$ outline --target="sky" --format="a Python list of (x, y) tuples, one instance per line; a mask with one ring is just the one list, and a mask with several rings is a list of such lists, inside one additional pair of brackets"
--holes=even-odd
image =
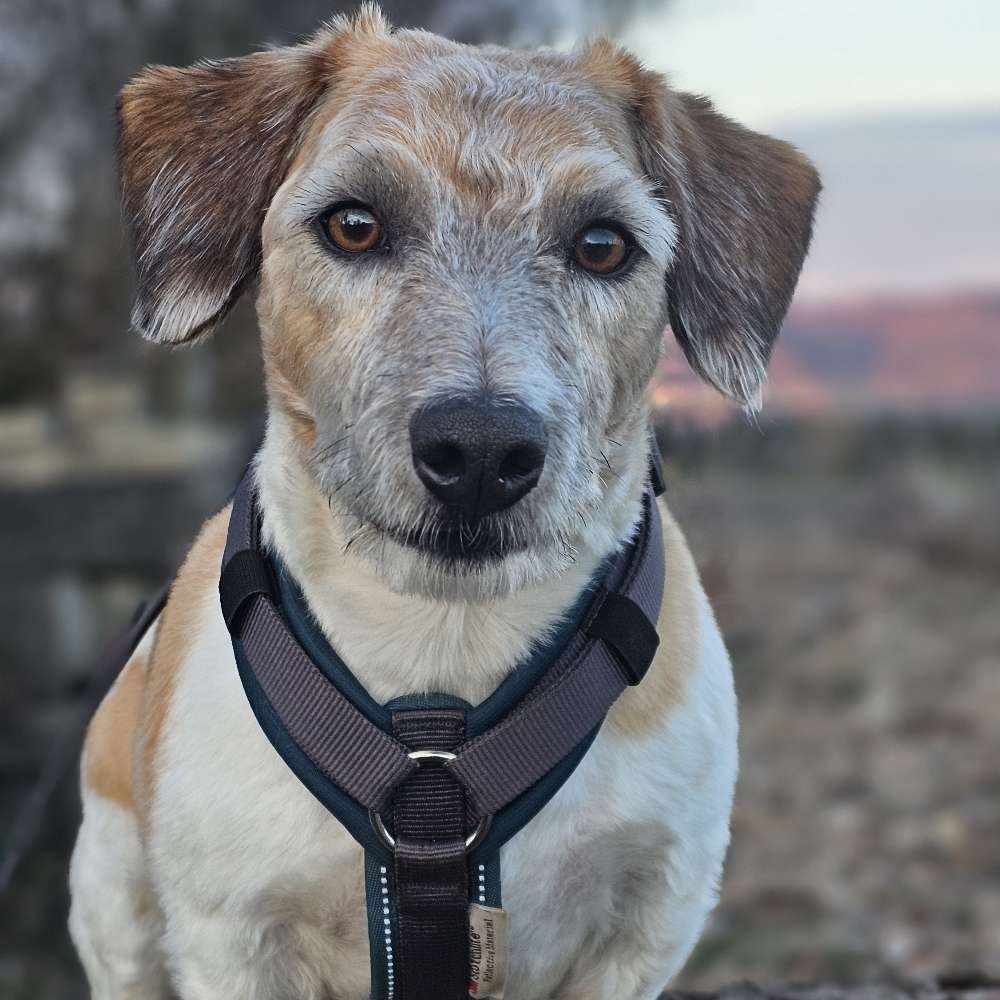
[(645, 14), (628, 28), (622, 40), (650, 66), (667, 73), (677, 88), (708, 94), (720, 110), (752, 127), (793, 141), (814, 159), (825, 181), (813, 246), (799, 285), (800, 298), (829, 300), (887, 296), (935, 296), (1000, 287), (1000, 0), (675, 0), (663, 12)]
[(805, 120), (884, 113), (1000, 109), (1000, 3), (995, 0), (676, 0), (663, 11), (642, 16), (627, 30), (623, 40), (652, 67), (669, 73), (677, 87), (710, 94), (726, 112), (750, 125), (765, 128)]

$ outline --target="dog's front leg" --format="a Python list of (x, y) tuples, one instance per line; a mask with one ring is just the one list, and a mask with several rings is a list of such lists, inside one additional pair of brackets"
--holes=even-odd
[(168, 918), (166, 943), (173, 986), (180, 1000), (323, 1000), (335, 995), (346, 1000), (362, 1000), (368, 993), (367, 968), (346, 972), (347, 982), (342, 989), (338, 978), (336, 993), (331, 989), (328, 965), (319, 954), (324, 943), (316, 932), (292, 922), (257, 921), (251, 915), (220, 911), (213, 913), (172, 906)]
[(580, 956), (572, 971), (556, 993), (555, 1000), (655, 1000), (683, 966), (700, 935), (715, 898), (714, 880), (710, 874), (691, 895), (638, 900), (627, 910), (619, 928), (610, 939), (594, 942), (592, 954)]
[[(181, 1000), (221, 1000), (238, 997), (242, 1000), (264, 1000), (269, 994), (269, 986), (276, 985), (277, 969), (268, 969), (262, 958), (262, 934), (245, 921), (220, 913), (215, 915), (199, 914), (190, 909), (173, 906), (168, 920), (166, 940), (172, 984)], [(319, 993), (303, 991), (303, 1000), (314, 1000)], [(269, 995), (285, 997), (287, 989)]]

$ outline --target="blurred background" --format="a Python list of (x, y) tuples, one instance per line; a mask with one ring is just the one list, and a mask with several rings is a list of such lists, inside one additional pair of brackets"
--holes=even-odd
[[(732, 653), (742, 706), (742, 774), (722, 903), (681, 984), (706, 989), (744, 976), (768, 984), (807, 979), (911, 978), (975, 969), (1000, 976), (1000, 79), (996, 66), (1000, 5), (973, 0), (812, 0), (635, 0), (426, 0), (383, 5), (398, 25), (421, 24), (461, 39), (566, 45), (597, 30), (615, 34), (684, 89), (706, 93), (735, 118), (798, 143), (817, 162), (826, 183), (813, 250), (773, 360), (763, 414), (753, 422), (690, 377), (671, 338), (654, 391), (672, 507), (687, 532)], [(263, 42), (294, 42), (341, 6), (317, 0), (2, 0), (0, 18), (0, 850), (0, 998), (75, 999), (86, 995), (67, 937), (65, 873), (79, 810), (74, 772), (81, 728), (109, 679), (94, 669), (95, 652), (173, 569), (203, 518), (222, 503), (263, 425), (260, 362), (251, 307), (244, 303), (211, 341), (193, 350), (153, 349), (128, 332), (131, 282), (114, 169), (113, 101), (118, 87), (145, 64), (242, 54)]]

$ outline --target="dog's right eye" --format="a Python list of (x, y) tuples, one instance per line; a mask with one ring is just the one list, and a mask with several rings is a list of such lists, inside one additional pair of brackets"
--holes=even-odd
[(337, 206), (321, 218), (323, 232), (335, 249), (348, 254), (359, 254), (378, 249), (383, 244), (383, 226), (373, 211), (366, 206), (358, 204)]
[(626, 231), (616, 225), (609, 223), (596, 222), (589, 225), (578, 234), (574, 246), (574, 259), (577, 264), (590, 273), (601, 276), (610, 276), (622, 270), (629, 258), (634, 245)]

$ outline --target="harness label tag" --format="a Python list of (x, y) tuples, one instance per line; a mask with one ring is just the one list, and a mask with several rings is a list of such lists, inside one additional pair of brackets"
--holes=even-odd
[(506, 914), (504, 910), (473, 903), (470, 907), (470, 967), (469, 998), (503, 1000), (507, 970), (507, 945)]

